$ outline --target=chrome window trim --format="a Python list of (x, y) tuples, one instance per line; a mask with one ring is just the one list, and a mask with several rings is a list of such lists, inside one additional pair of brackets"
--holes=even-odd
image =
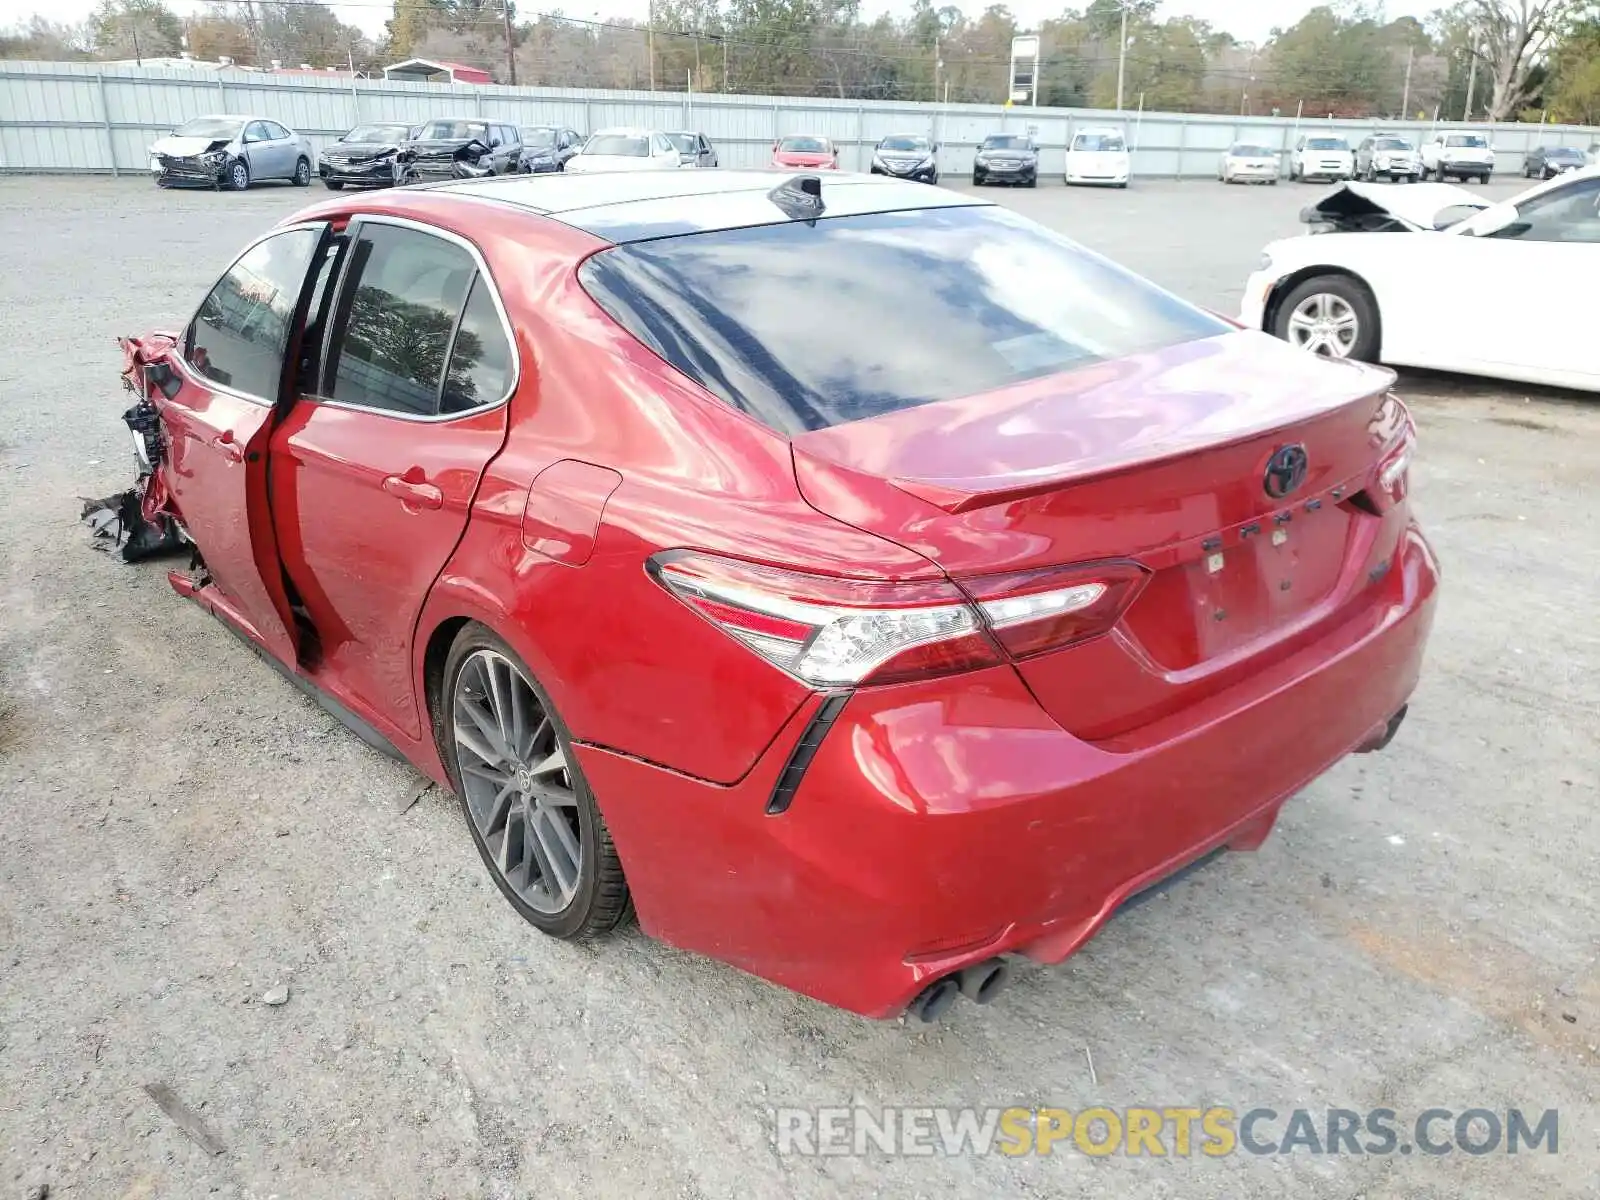
[[(478, 247), (466, 238), (442, 227), (388, 214), (353, 214), (349, 216), (349, 223), (390, 225), (441, 238), (466, 251), (474, 262), (479, 277), (486, 282), (510, 350), (511, 374), (506, 393), (496, 400), (456, 412), (427, 415), (413, 414), (319, 396), (308, 397), (313, 403), (347, 411), (359, 412), (422, 424), (434, 424), (476, 416), (507, 404), (521, 383), (521, 357), (514, 330), (491, 272)], [(463, 298), (463, 311), (471, 293)], [(446, 376), (449, 364), (445, 363)]]

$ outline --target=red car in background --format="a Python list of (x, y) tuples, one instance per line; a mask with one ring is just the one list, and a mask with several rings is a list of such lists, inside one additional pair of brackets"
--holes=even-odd
[(838, 149), (828, 138), (806, 135), (795, 135), (782, 138), (774, 143), (771, 165), (775, 167), (819, 169), (831, 170), (838, 169)]
[(125, 342), (140, 486), (99, 513), (120, 512), (127, 550), (182, 546), (194, 565), (170, 578), (350, 726), (456, 792), (482, 859), (508, 902), (541, 931), (566, 939), (607, 932), (635, 909), (646, 932), (864, 1015), (934, 1018), (960, 995), (989, 1001), (1006, 983), (1007, 956), (1063, 960), (1133, 897), (1220, 849), (1257, 847), (1285, 799), (1347, 753), (1388, 743), (1417, 681), (1439, 576), (1407, 500), (1413, 426), (1384, 369), (1308, 356), (1262, 333), (1238, 329), (1004, 208), (899, 180), (723, 171), (479, 180), (327, 200), (262, 236), (226, 271), (185, 328)]

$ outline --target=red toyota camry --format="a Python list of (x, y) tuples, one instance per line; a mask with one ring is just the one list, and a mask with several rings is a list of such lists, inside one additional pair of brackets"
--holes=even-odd
[(1417, 680), (1439, 575), (1406, 499), (1414, 428), (1384, 369), (1320, 359), (1207, 314), (1040, 226), (968, 196), (889, 179), (722, 171), (501, 178), (330, 199), (263, 235), (221, 277), (185, 328), (125, 342), (141, 481), (92, 516), (128, 557), (179, 548), (192, 564), (171, 580), (356, 730), (455, 791), (485, 864), (508, 902), (539, 930), (566, 939), (605, 933), (635, 909), (645, 931), (863, 1015), (937, 1017), (960, 993), (983, 1002), (1003, 988), (1007, 955), (1061, 961), (1139, 894), (1220, 850), (1256, 847), (1286, 798), (1346, 754), (1387, 744)]

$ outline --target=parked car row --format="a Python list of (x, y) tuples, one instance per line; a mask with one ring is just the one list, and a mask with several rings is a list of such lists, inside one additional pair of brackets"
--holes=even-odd
[(317, 175), (328, 189), (397, 186), (448, 179), (510, 174), (719, 166), (717, 152), (704, 132), (620, 128), (600, 130), (587, 138), (564, 126), (519, 126), (480, 118), (438, 118), (420, 123), (376, 122), (356, 126), (319, 154), (306, 137), (267, 117), (221, 114), (196, 117), (150, 146), (149, 168), (158, 187), (193, 186), (240, 191), (262, 180), (288, 180), (303, 188)]

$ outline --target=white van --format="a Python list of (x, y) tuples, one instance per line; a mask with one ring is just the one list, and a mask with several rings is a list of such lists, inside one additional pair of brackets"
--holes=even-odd
[(1303, 135), (1297, 141), (1290, 157), (1289, 172), (1291, 180), (1308, 180), (1314, 178), (1334, 180), (1347, 180), (1355, 177), (1355, 157), (1346, 139), (1340, 136), (1324, 135)]
[(1129, 182), (1131, 163), (1123, 132), (1114, 128), (1087, 127), (1074, 132), (1066, 153), (1064, 179), (1066, 184), (1100, 184), (1126, 188)]

